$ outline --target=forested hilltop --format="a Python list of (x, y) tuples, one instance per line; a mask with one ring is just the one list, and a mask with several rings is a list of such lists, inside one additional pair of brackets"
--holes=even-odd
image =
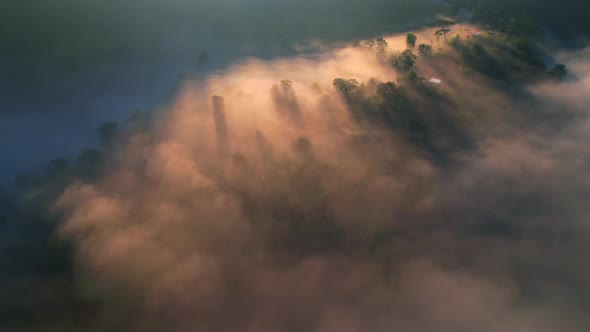
[(587, 97), (587, 50), (571, 54), (562, 65), (535, 43), (536, 20), (552, 18), (517, 10), (506, 2), (474, 2), (452, 2), (472, 11), (471, 24), (451, 15), (427, 22), (429, 27), (397, 35), (362, 40), (318, 54), (271, 60), (249, 59), (211, 77), (189, 78), (165, 110), (134, 110), (124, 122), (107, 122), (96, 128), (101, 147), (89, 147), (73, 159), (57, 158), (43, 168), (20, 174), (0, 201), (1, 265), (10, 272), (0, 274), (0, 330), (15, 331), (319, 331), (510, 331), (585, 331), (589, 323), (586, 313), (590, 306), (590, 273), (580, 253), (590, 249), (590, 235), (586, 228), (589, 160), (581, 148), (590, 127), (584, 108)]
[(562, 42), (566, 45), (579, 46), (587, 41), (590, 29), (587, 23), (590, 19), (590, 3), (584, 1), (570, 0), (559, 1), (545, 0), (449, 0), (454, 12), (458, 12), (462, 8), (471, 11), (470, 19), (472, 23), (483, 24), (500, 31), (534, 35), (538, 36), (551, 37)]

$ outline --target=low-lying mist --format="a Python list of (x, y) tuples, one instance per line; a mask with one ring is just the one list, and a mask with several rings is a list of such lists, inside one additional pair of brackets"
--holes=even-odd
[[(590, 123), (584, 107), (588, 101), (588, 50), (564, 55), (571, 72), (569, 81), (535, 83), (516, 90), (476, 74), (462, 74), (455, 56), (440, 56), (435, 62), (425, 55), (417, 58), (420, 78), (396, 72), (384, 58), (405, 48), (405, 37), (395, 36), (380, 41), (328, 51), (312, 56), (267, 61), (250, 59), (206, 79), (187, 81), (173, 103), (142, 128), (133, 131), (110, 151), (109, 162), (98, 178), (69, 185), (53, 208), (64, 216), (57, 233), (72, 242), (76, 265), (76, 289), (105, 303), (90, 331), (348, 331), (584, 331), (588, 323), (590, 269), (583, 254), (590, 249), (590, 235), (587, 224), (590, 162), (584, 140), (590, 133)], [(430, 76), (442, 79), (441, 85), (428, 83)], [(418, 39), (431, 38), (431, 30), (418, 35)]]

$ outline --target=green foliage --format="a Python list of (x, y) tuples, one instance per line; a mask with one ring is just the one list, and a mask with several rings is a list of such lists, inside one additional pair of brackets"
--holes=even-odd
[(385, 82), (387, 83), (382, 83), (378, 85), (377, 90), (377, 95), (384, 104), (389, 105), (395, 105), (400, 103), (404, 98), (404, 92), (402, 87), (393, 82)]
[(382, 38), (378, 38), (376, 39), (375, 40), (375, 47), (377, 51), (378, 54), (384, 55), (386, 52), (387, 51), (388, 45), (387, 41)]
[(361, 42), (357, 41), (352, 44), (353, 47), (361, 47), (367, 49), (372, 50), (376, 52), (378, 56), (383, 56), (387, 53), (388, 45), (387, 41), (384, 39), (380, 37), (381, 38), (371, 39), (365, 40)]
[(408, 33), (406, 36), (406, 43), (407, 47), (411, 49), (415, 48), (417, 39), (417, 37), (416, 35), (412, 33)]
[(496, 58), (495, 58), (488, 53), (483, 45), (472, 40), (463, 40), (458, 37), (454, 37), (451, 43), (452, 47), (461, 55), (463, 63), (461, 67), (465, 67), (461, 71), (465, 73), (467, 68), (471, 71), (476, 71), (495, 79), (506, 79), (506, 74), (503, 68)]
[(424, 80), (413, 71), (411, 71), (401, 79), (399, 84), (392, 82), (386, 82), (379, 85), (377, 91), (377, 95), (379, 103), (378, 107), (383, 118), (389, 125), (393, 129), (400, 129), (409, 134), (409, 138), (418, 133), (423, 129), (423, 125), (414, 105), (408, 95), (404, 86), (410, 86), (413, 90), (416, 86), (413, 84), (421, 84)]
[(447, 40), (447, 33), (451, 31), (449, 27), (455, 24), (455, 22), (450, 20), (444, 19), (438, 19), (434, 22), (435, 26), (440, 27), (434, 32), (434, 36), (438, 39), (437, 40), (442, 36)]
[(417, 74), (415, 71), (410, 71), (406, 76), (404, 79), (404, 82), (406, 82), (414, 86), (422, 85), (425, 79)]
[(432, 54), (432, 46), (428, 44), (420, 44), (418, 47), (418, 51), (421, 55), (426, 56), (431, 56)]
[(442, 28), (444, 27), (448, 28), (450, 26), (454, 25), (455, 23), (454, 21), (446, 19), (438, 19), (434, 21), (435, 26), (437, 26)]
[(521, 36), (516, 38), (508, 38), (509, 45), (512, 49), (511, 50), (514, 55), (529, 64), (536, 67), (541, 70), (545, 70), (545, 66), (542, 60), (540, 59), (535, 51), (536, 46), (526, 37)]
[(417, 57), (411, 50), (408, 49), (398, 54), (392, 55), (390, 61), (392, 66), (398, 70), (402, 72), (407, 72), (414, 68)]
[(333, 80), (333, 85), (337, 91), (338, 91), (346, 96), (350, 95), (355, 92), (359, 90), (359, 84), (357, 80), (355, 79), (347, 79), (337, 78)]
[(442, 27), (434, 32), (434, 36), (439, 40), (441, 36), (444, 36), (445, 40), (447, 40), (447, 34), (450, 30), (450, 29), (446, 27)]
[(477, 72), (493, 79), (516, 82), (532, 82), (543, 78), (546, 74), (546, 69), (544, 64), (540, 57), (541, 51), (537, 50), (535, 45), (527, 37), (509, 35), (505, 33), (494, 31), (488, 31), (481, 37), (461, 39), (457, 36), (452, 39), (449, 43), (452, 47), (462, 58), (462, 62), (460, 71), (465, 74)]

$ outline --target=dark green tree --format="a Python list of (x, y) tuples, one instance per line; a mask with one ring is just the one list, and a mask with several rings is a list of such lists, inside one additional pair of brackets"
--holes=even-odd
[(417, 58), (417, 56), (413, 54), (412, 50), (407, 49), (399, 54), (391, 56), (391, 65), (398, 70), (403, 72), (407, 72), (415, 66), (415, 62)]
[(418, 47), (418, 51), (421, 55), (425, 56), (429, 56), (432, 55), (432, 46), (427, 44), (420, 44)]
[(413, 49), (416, 45), (417, 38), (415, 34), (411, 33), (408, 33), (406, 36), (406, 44), (408, 48)]
[(337, 78), (333, 80), (333, 85), (337, 91), (338, 91), (343, 94), (348, 96), (354, 92), (358, 91), (359, 87), (359, 82), (355, 79), (347, 79)]
[(438, 38), (440, 38), (440, 36), (444, 36), (446, 42), (447, 38), (447, 33), (450, 32), (450, 26), (455, 24), (455, 22), (450, 20), (443, 19), (439, 19), (435, 21), (436, 26), (440, 27), (435, 31), (434, 35)]
[(377, 95), (381, 100), (385, 104), (389, 106), (399, 103), (404, 97), (404, 93), (402, 87), (393, 82), (385, 82), (387, 83), (382, 83), (378, 85), (377, 90)]
[(383, 56), (385, 55), (387, 51), (388, 45), (387, 41), (382, 38), (379, 38), (375, 39), (375, 47), (379, 55)]

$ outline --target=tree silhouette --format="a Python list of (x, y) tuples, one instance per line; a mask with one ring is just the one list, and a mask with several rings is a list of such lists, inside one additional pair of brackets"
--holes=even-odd
[(337, 78), (333, 80), (333, 85), (337, 91), (347, 96), (356, 91), (358, 91), (359, 85), (358, 81), (355, 79), (347, 79)]
[(402, 72), (406, 72), (410, 70), (414, 67), (417, 56), (413, 54), (411, 50), (408, 49), (397, 55), (392, 56), (391, 61), (391, 65), (395, 68)]
[(416, 45), (417, 38), (415, 34), (411, 33), (408, 33), (406, 36), (406, 44), (408, 48), (413, 49)]
[(402, 87), (393, 82), (385, 82), (387, 83), (382, 83), (378, 85), (377, 90), (377, 95), (381, 100), (385, 104), (389, 106), (394, 105), (400, 102), (404, 97), (404, 93)]
[(425, 44), (420, 44), (418, 48), (418, 52), (422, 55), (424, 56), (428, 56), (432, 55), (432, 49), (431, 45)]
[(449, 27), (455, 23), (454, 21), (443, 19), (438, 19), (435, 23), (439, 28), (434, 33), (434, 34), (439, 40), (440, 36), (444, 36), (446, 42), (447, 38), (447, 33), (451, 31)]
[(218, 152), (222, 155), (226, 154), (228, 150), (228, 131), (226, 118), (225, 111), (225, 107), (224, 98), (216, 95), (212, 97), (213, 109), (213, 116), (215, 125), (215, 129), (217, 138)]
[(382, 38), (379, 38), (375, 39), (375, 47), (379, 55), (384, 56), (386, 53), (388, 46), (388, 45), (387, 41)]
[(293, 86), (292, 81), (288, 80), (281, 80), (280, 84), (275, 84), (271, 89), (271, 96), (277, 112), (288, 117), (292, 120), (295, 125), (302, 126), (303, 124), (303, 117)]

